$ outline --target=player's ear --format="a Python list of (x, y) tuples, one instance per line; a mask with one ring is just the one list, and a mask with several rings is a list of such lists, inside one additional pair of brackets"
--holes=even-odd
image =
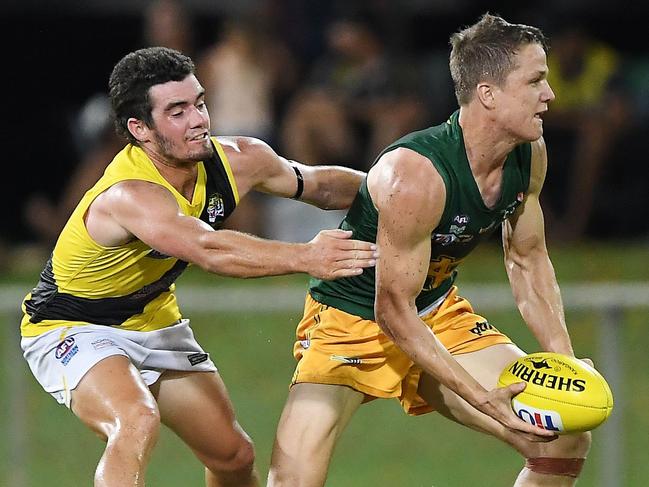
[(494, 86), (488, 83), (482, 82), (477, 85), (476, 90), (476, 95), (480, 102), (485, 108), (492, 109), (495, 105)]
[(149, 141), (150, 137), (149, 134), (150, 130), (144, 121), (132, 117), (127, 120), (127, 127), (132, 136), (141, 143)]

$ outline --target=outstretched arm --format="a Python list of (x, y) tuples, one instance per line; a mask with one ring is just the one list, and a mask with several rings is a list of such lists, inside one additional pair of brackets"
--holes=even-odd
[(562, 301), (554, 270), (548, 255), (545, 238), (543, 213), (540, 205), (539, 198), (545, 177), (547, 166), (547, 155), (544, 142), (542, 138), (532, 144), (532, 171), (529, 191), (519, 209), (511, 219), (503, 223), (503, 242), (506, 268), (515, 300), (522, 316), (544, 350), (573, 355), (573, 350), (566, 326)]
[(487, 391), (470, 375), (455, 360), (418, 316), (415, 301), (422, 288), (430, 262), (430, 237), (444, 210), (445, 190), (442, 179), (427, 159), (407, 149), (397, 149), (383, 156), (368, 175), (368, 187), (379, 213), (377, 241), (382, 257), (377, 263), (375, 313), (377, 322), (385, 333), (423, 370), (469, 402), (473, 406), (519, 434), (533, 440), (540, 441), (554, 438), (552, 434), (523, 422), (513, 413), (510, 403), (511, 396), (520, 392), (524, 387), (521, 383), (505, 388)]
[(267, 144), (260, 140), (248, 137), (218, 137), (219, 141), (222, 145), (231, 161), (236, 180), (241, 192), (245, 193), (250, 189), (287, 198), (295, 197), (298, 188), (298, 179), (294, 167), (298, 169), (301, 176), (303, 185), (300, 200), (324, 209), (342, 209), (350, 206), (366, 173), (339, 166), (310, 166), (281, 157)]
[(363, 267), (373, 266), (376, 254), (374, 244), (349, 239), (352, 233), (339, 230), (328, 230), (320, 232), (314, 239), (307, 243), (290, 243), (267, 240), (231, 230), (215, 230), (200, 220), (182, 213), (175, 199), (165, 187), (145, 181), (131, 180), (118, 183), (99, 196), (92, 204), (86, 217), (86, 225), (90, 234), (97, 243), (106, 246), (118, 246), (136, 238), (160, 252), (197, 265), (210, 272), (235, 277), (256, 277), (295, 273), (305, 273), (324, 279), (329, 279), (360, 274)]

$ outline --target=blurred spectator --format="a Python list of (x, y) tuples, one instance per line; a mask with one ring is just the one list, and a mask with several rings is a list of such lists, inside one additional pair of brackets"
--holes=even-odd
[[(24, 219), (45, 252), (50, 250), (72, 211), (87, 189), (93, 185), (116, 154), (127, 142), (115, 133), (111, 117), (110, 104), (106, 93), (96, 93), (88, 98), (75, 116), (70, 128), (72, 141), (77, 150), (78, 161), (56, 201), (52, 200), (42, 193), (35, 193), (27, 201), (24, 211)], [(142, 43), (147, 46), (163, 46), (173, 48), (191, 55), (193, 48), (190, 17), (181, 4), (174, 0), (157, 0), (148, 5), (143, 14)]]
[(181, 2), (176, 0), (155, 0), (148, 5), (144, 12), (143, 39), (144, 47), (155, 46), (162, 46), (177, 50), (189, 56), (194, 54), (193, 22), (189, 12)]
[(58, 200), (53, 202), (43, 194), (37, 192), (27, 201), (24, 211), (26, 222), (40, 242), (49, 251), (72, 211), (85, 192), (101, 175), (106, 166), (125, 144), (124, 140), (116, 135), (110, 117), (110, 108), (107, 95), (99, 93), (89, 98), (80, 111), (71, 129), (73, 133), (75, 145), (79, 148), (80, 160), (69, 178)]
[(198, 72), (200, 81), (207, 89), (206, 100), (211, 119), (212, 133), (220, 135), (244, 135), (258, 137), (270, 144), (274, 143), (275, 99), (294, 88), (296, 80), (296, 65), (288, 49), (276, 38), (267, 33), (263, 26), (249, 18), (239, 18), (226, 20), (219, 40), (205, 50), (198, 60)]
[[(197, 75), (207, 92), (206, 101), (211, 120), (211, 130), (214, 135), (244, 135), (260, 138), (271, 145), (275, 145), (275, 129), (277, 101), (294, 88), (296, 80), (296, 64), (288, 49), (262, 25), (252, 17), (227, 19), (218, 41), (206, 49), (197, 62)], [(264, 236), (264, 195), (251, 192), (238, 206), (227, 224), (229, 228)]]
[(544, 120), (545, 137), (552, 140), (553, 151), (548, 155), (552, 161), (549, 165), (545, 198), (549, 198), (546, 214), (548, 237), (564, 241), (574, 240), (584, 236), (591, 218), (595, 198), (602, 174), (613, 148), (625, 125), (629, 111), (628, 100), (621, 86), (621, 57), (613, 48), (590, 36), (580, 26), (572, 25), (562, 29), (552, 36), (552, 46), (548, 56), (549, 82), (557, 96)]
[(303, 90), (297, 94), (288, 107), (281, 134), (281, 145), (289, 156), (310, 164), (335, 163), (365, 170), (386, 144), (420, 125), (425, 115), (416, 85), (416, 75), (404, 58), (388, 53), (388, 47), (372, 22), (366, 16), (334, 20), (326, 31), (327, 49), (323, 57), (315, 61), (311, 73)]

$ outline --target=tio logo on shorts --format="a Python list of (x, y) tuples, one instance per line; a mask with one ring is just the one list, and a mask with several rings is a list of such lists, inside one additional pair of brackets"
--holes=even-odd
[(544, 429), (554, 431), (564, 431), (564, 429), (560, 414), (555, 411), (536, 408), (522, 403), (515, 399), (513, 399), (512, 404), (514, 411), (523, 421)]

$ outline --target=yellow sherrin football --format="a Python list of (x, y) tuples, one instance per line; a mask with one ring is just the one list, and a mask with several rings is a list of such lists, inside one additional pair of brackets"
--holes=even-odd
[(578, 359), (558, 353), (546, 352), (538, 352), (521, 357), (506, 367), (501, 374), (498, 381), (500, 387), (523, 381), (527, 383), (525, 390), (512, 398), (512, 407), (516, 414), (526, 422), (563, 434), (592, 430), (602, 424), (611, 414), (613, 407), (613, 398), (609, 385), (601, 374), (592, 367)]

